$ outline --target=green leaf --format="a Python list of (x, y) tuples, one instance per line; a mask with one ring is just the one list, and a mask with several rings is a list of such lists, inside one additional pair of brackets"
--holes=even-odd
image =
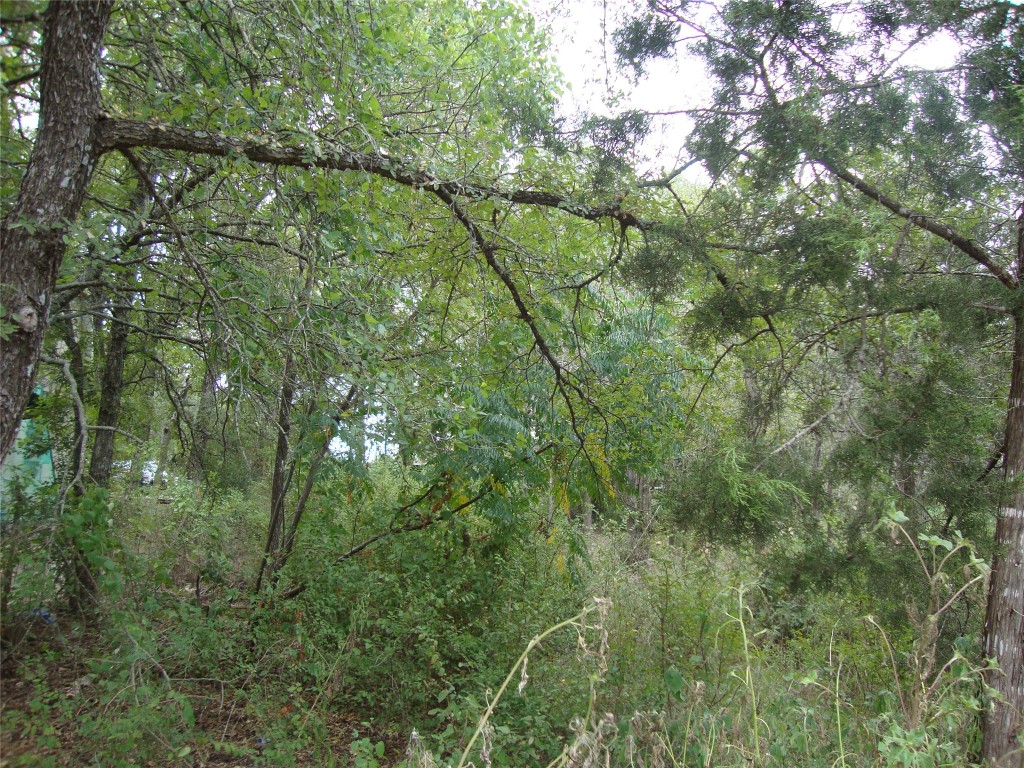
[(665, 686), (669, 694), (677, 698), (681, 698), (685, 687), (685, 682), (680, 672), (674, 667), (670, 667), (665, 670), (663, 677)]

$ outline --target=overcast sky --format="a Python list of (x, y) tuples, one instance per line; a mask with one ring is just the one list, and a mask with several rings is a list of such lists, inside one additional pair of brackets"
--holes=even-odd
[[(522, 0), (550, 35), (553, 55), (569, 86), (562, 103), (563, 114), (569, 116), (583, 111), (610, 115), (632, 108), (663, 112), (691, 109), (708, 101), (711, 90), (702, 62), (682, 49), (672, 60), (655, 60), (646, 65), (646, 76), (636, 84), (615, 72), (614, 49), (610, 34), (620, 26), (626, 10), (635, 5), (625, 0)], [(690, 123), (684, 116), (656, 119), (650, 139), (641, 147), (638, 163), (642, 170), (658, 172), (678, 167), (678, 150), (690, 128)], [(958, 47), (950, 36), (940, 36), (926, 45), (918, 46), (903, 59), (904, 63), (929, 68), (944, 68), (954, 64)]]
[[(573, 115), (581, 111), (612, 115), (633, 107), (662, 112), (695, 107), (709, 98), (710, 88), (702, 63), (685, 52), (673, 59), (649, 62), (646, 76), (637, 83), (616, 72), (612, 32), (620, 26), (626, 10), (631, 4), (616, 0), (526, 0), (526, 4), (549, 33), (552, 41), (554, 59), (561, 69), (569, 87), (563, 99), (562, 114)], [(690, 126), (684, 118), (658, 120), (651, 137), (641, 149), (640, 167), (651, 170), (675, 167), (676, 152)]]

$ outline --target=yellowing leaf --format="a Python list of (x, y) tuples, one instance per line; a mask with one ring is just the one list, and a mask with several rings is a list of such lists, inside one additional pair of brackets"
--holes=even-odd
[(564, 482), (559, 485), (556, 500), (558, 507), (567, 515), (569, 514), (570, 508), (567, 486)]

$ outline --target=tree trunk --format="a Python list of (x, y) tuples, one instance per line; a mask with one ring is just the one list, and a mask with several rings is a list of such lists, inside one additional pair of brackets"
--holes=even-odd
[(649, 557), (649, 533), (653, 522), (651, 500), (652, 502), (652, 484), (649, 478), (632, 469), (628, 469), (626, 475), (628, 491), (624, 489), (620, 494), (623, 504), (629, 511), (628, 529), (629, 533), (629, 550), (625, 561), (632, 566), (646, 561)]
[(284, 366), (277, 424), (278, 435), (271, 491), (271, 512), (266, 543), (255, 587), (256, 593), (261, 590), (265, 574), (272, 573), (280, 550), (285, 510), (285, 502), (294, 469), (294, 461), (289, 462), (290, 446), (291, 417), (295, 386), (292, 354), (287, 354)]
[[(75, 441), (71, 448), (70, 459), (64, 450), (59, 451), (61, 457), (54, 456), (55, 472), (61, 464), (59, 474), (69, 478), (78, 476), (84, 472), (84, 459), (85, 451), (80, 442), (85, 439), (87, 425), (81, 422), (78, 408), (72, 408), (74, 416)], [(80, 396), (84, 401), (84, 391), (87, 378), (81, 345), (73, 323), (70, 319), (65, 318), (57, 326), (68, 348), (69, 367)]]
[(217, 416), (216, 409), (216, 373), (208, 361), (204, 371), (204, 377), (198, 405), (192, 431), (192, 443), (189, 453), (188, 478), (197, 484), (203, 482), (206, 477), (208, 460), (207, 453), (210, 440), (213, 436)]
[(154, 485), (154, 488), (164, 485), (164, 474), (167, 470), (170, 444), (171, 438), (171, 418), (169, 416), (164, 420), (161, 432)]
[[(324, 431), (322, 440), (316, 452), (311, 459), (304, 483), (293, 510), (290, 524), (279, 554), (270, 561), (268, 566), (271, 570), (271, 583), (276, 586), (279, 575), (293, 552), (299, 528), (316, 480), (320, 466), (330, 451), (330, 445), (336, 435), (336, 428), (327, 427)], [(349, 411), (357, 401), (359, 388), (352, 384), (335, 417), (336, 424), (340, 422), (341, 415)], [(290, 459), (291, 464), (288, 476), (289, 483), (295, 474), (298, 457), (293, 454)], [(317, 406), (315, 392), (306, 412), (307, 420), (311, 417)], [(283, 515), (284, 505), (282, 500), (281, 508), (283, 524)]]
[(570, 520), (579, 521), (586, 531), (592, 531), (594, 526), (593, 505), (586, 489), (582, 489), (580, 503), (570, 506), (569, 515)]
[(768, 416), (770, 409), (758, 380), (756, 370), (750, 362), (744, 362), (743, 369), (744, 395), (744, 411), (746, 423), (746, 438), (754, 444), (766, 434), (769, 424)]
[[(996, 526), (995, 546), (985, 625), (985, 651), (987, 656), (997, 660), (1000, 670), (989, 675), (988, 683), (1004, 700), (994, 700), (984, 722), (983, 757), (997, 768), (1021, 768), (1024, 764), (1024, 746), (1021, 742), (1024, 706), (1024, 489), (1014, 489), (1006, 504), (999, 509)], [(1004, 476), (1010, 487), (1024, 471), (1024, 310), (1016, 309), (1013, 358), (1005, 434)], [(1017, 275), (1024, 273), (1024, 212), (1023, 208), (1017, 227)]]
[(111, 328), (101, 388), (101, 396), (96, 425), (98, 429), (94, 439), (89, 471), (90, 478), (96, 485), (106, 487), (109, 482), (113, 466), (116, 429), (119, 420), (127, 344), (131, 330), (126, 323), (131, 307), (118, 299), (112, 311)]
[(14, 330), (0, 347), (0, 461), (6, 456), (12, 446), (34, 382), (42, 343), (47, 327), (52, 292), (65, 250), (64, 237), (79, 211), (101, 149), (95, 133), (101, 109), (99, 67), (100, 48), (112, 5), (111, 1), (51, 2), (47, 8), (43, 36), (41, 76), (41, 99), (36, 139), (15, 205), (0, 224), (0, 297), (5, 321), (14, 325)]
[[(285, 566), (293, 551), (299, 528), (318, 473), (319, 467), (329, 450), (330, 443), (334, 436), (334, 432), (330, 429), (312, 459), (301, 491), (292, 514), (291, 522), (280, 553), (273, 564), (273, 581), (275, 585), (281, 569)], [(298, 458), (292, 457), (292, 470), (294, 473), (294, 464)]]

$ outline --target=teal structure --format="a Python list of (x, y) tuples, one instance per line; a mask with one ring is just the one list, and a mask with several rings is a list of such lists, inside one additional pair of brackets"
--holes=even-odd
[[(0, 519), (7, 516), (13, 487), (18, 486), (26, 493), (32, 495), (39, 487), (53, 484), (55, 475), (50, 435), (45, 425), (30, 418), (26, 418), (21, 421), (17, 438), (12, 449), (0, 467)], [(33, 401), (44, 393), (38, 386), (33, 393)]]

